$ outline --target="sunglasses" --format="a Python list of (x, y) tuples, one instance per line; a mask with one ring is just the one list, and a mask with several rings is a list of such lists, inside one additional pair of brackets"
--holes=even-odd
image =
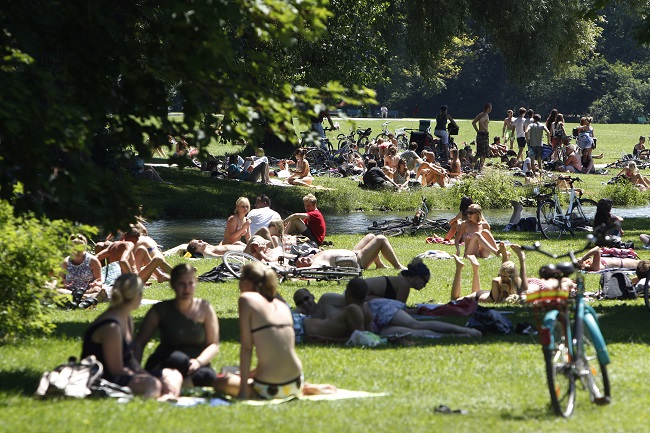
[(69, 240), (84, 240), (84, 236), (80, 234), (72, 234), (71, 236), (70, 234)]
[(468, 215), (477, 214), (477, 212), (475, 211), (467, 211), (466, 214)]

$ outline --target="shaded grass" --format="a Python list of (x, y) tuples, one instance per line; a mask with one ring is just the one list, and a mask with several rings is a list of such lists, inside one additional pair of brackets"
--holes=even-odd
[[(204, 431), (212, 426), (224, 432), (235, 432), (259, 430), (267, 432), (294, 431), (386, 432), (405, 431), (429, 432), (439, 430), (459, 432), (494, 431), (528, 432), (533, 431), (573, 432), (614, 431), (642, 431), (644, 400), (647, 386), (643, 380), (646, 361), (650, 355), (650, 332), (645, 324), (650, 318), (641, 301), (592, 302), (601, 318), (601, 325), (613, 360), (610, 367), (613, 401), (610, 406), (601, 407), (590, 404), (584, 391), (579, 393), (576, 414), (568, 421), (556, 419), (550, 408), (541, 348), (535, 337), (519, 335), (488, 335), (481, 339), (457, 339), (419, 340), (417, 346), (400, 348), (391, 346), (370, 350), (318, 344), (302, 345), (296, 350), (304, 365), (307, 380), (316, 383), (333, 383), (342, 388), (390, 393), (387, 397), (330, 402), (296, 402), (277, 406), (253, 407), (238, 405), (232, 407), (180, 409), (163, 404), (138, 400), (126, 405), (98, 400), (35, 402), (30, 396), (42, 371), (63, 362), (70, 354), (80, 354), (82, 335), (88, 325), (106, 306), (100, 306), (97, 311), (71, 311), (53, 310), (57, 330), (52, 336), (0, 346), (0, 425), (3, 431), (21, 432), (72, 431)], [(237, 283), (200, 283), (197, 294), (214, 305), (220, 320), (222, 349), (214, 363), (215, 367), (238, 364)], [(411, 294), (410, 303), (434, 300), (444, 302), (448, 299), (454, 270), (453, 261), (426, 261), (433, 273), (428, 288)], [(418, 253), (433, 247), (452, 253), (454, 247), (425, 244), (423, 237), (406, 237), (390, 238), (400, 259), (405, 262)], [(509, 317), (516, 323), (522, 321), (536, 322), (535, 312), (527, 306), (498, 306), (497, 309), (514, 312)], [(500, 259), (481, 260), (481, 282), (485, 288), (496, 273)], [(172, 294), (167, 285), (155, 283), (144, 292), (147, 299), (168, 299)], [(344, 284), (313, 282), (308, 287), (318, 296), (327, 292), (343, 292)], [(650, 224), (644, 219), (626, 220), (626, 238), (633, 238)], [(558, 252), (583, 244), (578, 238), (554, 242), (544, 241), (545, 247)], [(539, 240), (539, 235), (528, 233), (499, 233), (495, 236), (523, 243)], [(437, 414), (432, 410), (440, 404), (469, 410), (468, 416), (451, 416)], [(297, 288), (306, 286), (305, 281), (287, 281), (280, 285), (280, 293), (289, 301)], [(352, 248), (360, 236), (337, 235), (329, 237), (338, 248)], [(202, 273), (219, 264), (219, 260), (205, 259), (190, 262)], [(527, 262), (531, 273), (548, 260), (537, 254), (529, 254)], [(471, 269), (468, 265), (463, 271), (463, 294), (469, 293)], [(363, 272), (365, 277), (396, 274), (394, 270), (371, 270)], [(587, 275), (587, 290), (594, 290), (598, 283), (598, 275)], [(149, 307), (144, 306), (134, 312), (137, 328)], [(464, 324), (466, 318), (453, 318), (451, 322)], [(153, 341), (145, 350), (149, 355), (156, 345)], [(171, 258), (172, 266), (185, 259)], [(650, 257), (649, 252), (641, 251), (642, 258)]]

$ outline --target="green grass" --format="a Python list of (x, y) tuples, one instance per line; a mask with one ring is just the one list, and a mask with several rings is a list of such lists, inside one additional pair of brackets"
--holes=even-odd
[[(590, 404), (585, 393), (580, 391), (575, 415), (568, 421), (555, 418), (550, 408), (541, 347), (535, 337), (518, 335), (488, 335), (478, 340), (448, 338), (420, 341), (416, 347), (363, 349), (326, 345), (303, 345), (296, 349), (305, 367), (306, 380), (315, 383), (332, 383), (342, 388), (390, 393), (387, 397), (329, 402), (295, 402), (277, 406), (255, 407), (236, 405), (232, 407), (182, 409), (138, 399), (124, 406), (108, 400), (56, 401), (35, 402), (31, 396), (41, 373), (80, 353), (82, 335), (88, 324), (106, 307), (102, 304), (97, 311), (52, 311), (58, 328), (52, 336), (0, 346), (0, 430), (10, 432), (126, 432), (203, 431), (210, 429), (226, 432), (334, 431), (345, 432), (445, 431), (462, 432), (491, 431), (528, 432), (533, 431), (574, 432), (615, 431), (647, 431), (643, 410), (647, 386), (644, 380), (647, 361), (650, 357), (650, 332), (645, 325), (650, 318), (641, 301), (592, 302), (601, 318), (601, 326), (612, 357), (610, 372), (613, 400), (612, 405), (601, 407)], [(207, 299), (214, 305), (220, 320), (221, 352), (213, 364), (217, 368), (238, 363), (237, 284), (200, 283), (197, 296)], [(410, 303), (448, 300), (454, 269), (453, 261), (427, 261), (433, 275), (428, 287), (411, 295)], [(400, 260), (406, 262), (417, 253), (433, 248), (453, 252), (453, 247), (425, 244), (423, 237), (401, 237), (391, 239)], [(499, 306), (501, 310), (515, 311), (511, 320), (537, 322), (533, 310), (526, 306)], [(481, 280), (484, 288), (496, 274), (500, 261), (494, 258), (481, 261)], [(650, 227), (646, 219), (626, 220), (626, 239), (632, 239)], [(146, 290), (145, 298), (168, 299), (173, 294), (166, 284), (155, 284)], [(495, 236), (524, 244), (539, 240), (539, 235), (528, 233), (500, 233)], [(345, 286), (334, 283), (314, 282), (308, 286), (317, 296), (326, 292), (341, 292)], [(545, 243), (554, 252), (582, 245), (578, 238)], [(439, 404), (469, 410), (469, 415), (439, 415), (432, 411)], [(360, 236), (339, 235), (330, 237), (338, 248), (351, 248)], [(281, 294), (290, 300), (294, 291), (306, 283), (286, 281), (280, 287)], [(529, 254), (527, 264), (532, 273), (548, 260), (538, 254)], [(192, 261), (201, 274), (218, 264), (218, 260)], [(471, 269), (467, 265), (463, 272), (463, 294), (469, 293)], [(394, 270), (372, 270), (363, 272), (365, 277), (395, 274)], [(587, 288), (592, 291), (598, 286), (598, 276), (587, 275)], [(134, 313), (137, 327), (149, 307), (141, 307)], [(452, 322), (464, 324), (466, 318), (454, 318)], [(146, 353), (151, 353), (155, 344), (150, 344)], [(641, 250), (642, 257), (649, 258), (648, 252)], [(172, 265), (183, 259), (173, 258)]]

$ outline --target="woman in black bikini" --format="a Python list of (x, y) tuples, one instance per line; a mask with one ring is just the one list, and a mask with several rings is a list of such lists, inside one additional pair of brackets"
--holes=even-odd
[(141, 279), (135, 274), (124, 274), (116, 279), (111, 295), (110, 307), (91, 324), (84, 336), (82, 354), (83, 358), (94, 354), (104, 367), (103, 378), (119, 385), (129, 387), (135, 394), (150, 398), (166, 399), (179, 397), (183, 378), (177, 370), (165, 369), (155, 375), (149, 373), (141, 368), (133, 352), (133, 320), (130, 313), (140, 305), (142, 298), (142, 290), (144, 285)]
[(399, 275), (387, 277), (376, 277), (364, 279), (368, 286), (368, 299), (381, 298), (391, 299), (406, 303), (410, 293), (410, 289), (421, 290), (426, 286), (430, 278), (430, 271), (420, 258), (416, 256), (408, 265), (406, 270), (401, 271)]
[[(241, 346), (240, 357), (240, 375), (232, 375), (217, 379), (215, 386), (218, 390), (241, 399), (264, 399), (285, 398), (300, 395), (304, 384), (302, 368), (302, 364), (295, 351), (295, 339), (292, 314), (287, 304), (276, 298), (277, 290), (277, 279), (275, 271), (256, 262), (245, 265), (242, 269), (240, 281), (239, 316)], [(253, 347), (257, 356), (257, 367), (253, 373), (251, 369)]]

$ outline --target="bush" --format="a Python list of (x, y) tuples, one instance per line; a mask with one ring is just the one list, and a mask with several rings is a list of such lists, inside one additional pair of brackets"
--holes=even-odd
[(514, 179), (508, 172), (487, 168), (485, 168), (482, 176), (476, 178), (468, 177), (464, 177), (462, 182), (456, 183), (452, 188), (453, 192), (457, 197), (459, 203), (461, 196), (466, 196), (471, 197), (474, 202), (479, 204), (484, 209), (505, 209), (510, 207), (510, 201), (519, 199), (521, 194), (514, 185)]
[(602, 198), (611, 198), (614, 206), (626, 206), (643, 205), (648, 203), (648, 194), (641, 191), (629, 182), (619, 182), (606, 185), (601, 192)]
[(27, 336), (50, 333), (53, 329), (45, 303), (54, 293), (45, 285), (59, 276), (68, 236), (72, 230), (72, 224), (61, 221), (50, 221), (46, 219), (38, 219), (30, 215), (14, 217), (13, 208), (7, 201), (0, 201), (0, 282), (0, 341), (8, 341)]

